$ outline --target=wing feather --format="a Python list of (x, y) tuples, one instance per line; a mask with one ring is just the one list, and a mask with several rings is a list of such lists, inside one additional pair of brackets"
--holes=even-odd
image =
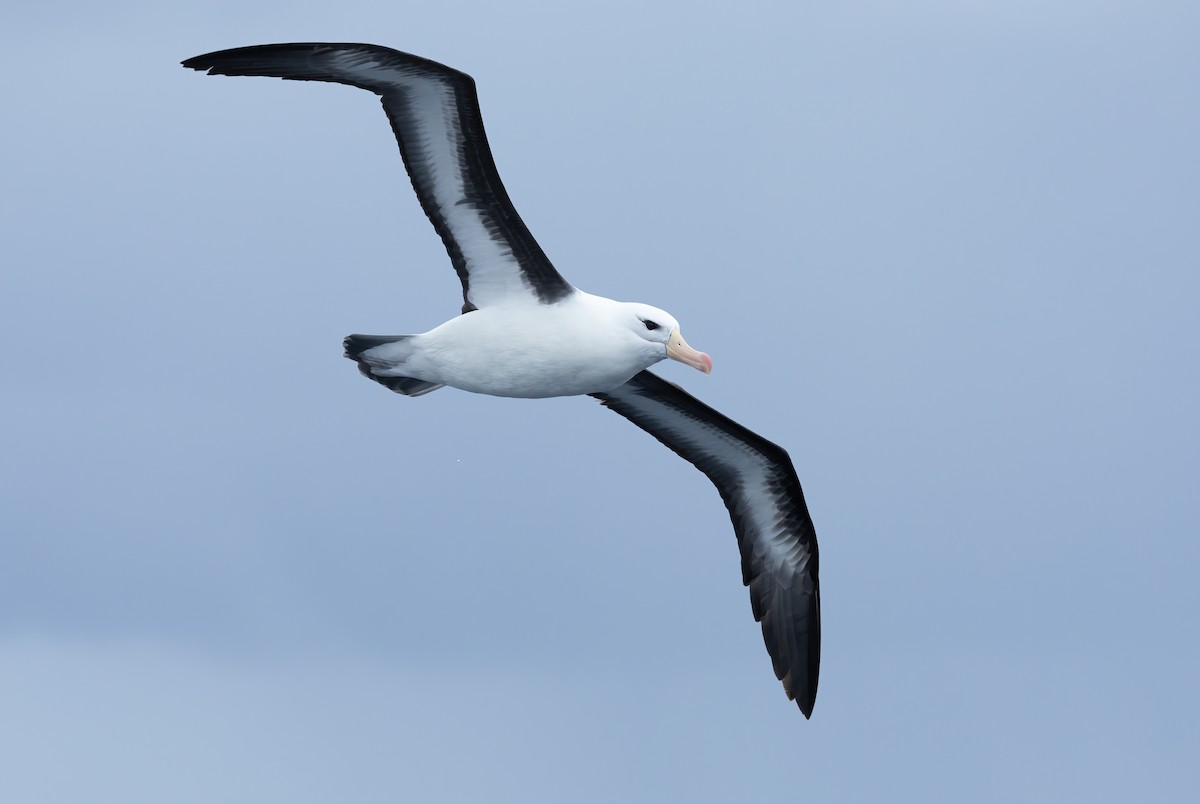
[(183, 61), (183, 66), (220, 75), (274, 76), (285, 79), (336, 82), (368, 90), (380, 96), (420, 203), (440, 236), (463, 286), (465, 309), (527, 299), (551, 305), (571, 294), (574, 290), (554, 268), (517, 213), (498, 174), (485, 133), (474, 81), (470, 76), (430, 60), (380, 46), (362, 44), (298, 43), (245, 47), (206, 54)]
[(753, 615), (761, 624), (764, 639), (776, 674), (789, 698), (795, 700), (806, 717), (811, 716), (817, 690), (820, 655), (819, 559), (816, 535), (794, 467), (786, 451), (726, 417), (674, 385), (645, 370), (614, 391), (591, 395), (647, 432), (702, 471), (714, 483), (730, 513), (741, 555), (743, 581), (749, 588)]

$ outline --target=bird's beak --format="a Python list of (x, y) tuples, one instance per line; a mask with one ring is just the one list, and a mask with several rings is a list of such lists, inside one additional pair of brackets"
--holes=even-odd
[(712, 359), (706, 354), (698, 351), (689, 346), (683, 339), (677, 327), (672, 332), (666, 346), (666, 352), (668, 357), (690, 366), (707, 374), (712, 372)]

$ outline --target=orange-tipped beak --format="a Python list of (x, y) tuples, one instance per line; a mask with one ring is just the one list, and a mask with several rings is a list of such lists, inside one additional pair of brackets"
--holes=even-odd
[(683, 339), (678, 329), (674, 329), (671, 334), (666, 347), (666, 352), (668, 357), (690, 366), (707, 374), (712, 372), (712, 359), (706, 354), (698, 351), (689, 346)]

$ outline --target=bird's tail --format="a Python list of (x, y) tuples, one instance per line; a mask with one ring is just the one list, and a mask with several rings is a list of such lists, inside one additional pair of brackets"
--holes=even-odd
[(407, 343), (413, 336), (409, 335), (393, 336), (381, 336), (353, 334), (344, 338), (345, 357), (355, 360), (362, 374), (395, 392), (410, 396), (419, 396), (440, 388), (444, 385), (405, 376), (399, 376), (398, 372), (412, 353), (412, 345)]

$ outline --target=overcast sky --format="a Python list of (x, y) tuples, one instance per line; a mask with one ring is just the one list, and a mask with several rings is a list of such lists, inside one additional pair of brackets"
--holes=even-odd
[[(0, 355), (0, 800), (7, 802), (553, 802), (1191, 801), (1200, 785), (1197, 492), (1200, 469), (1200, 157), (1200, 14), (1192, 3), (1007, 0), (748, 4), (289, 2), (6, 3), (0, 13)], [(666, 307), (716, 366), (710, 378), (673, 363), (660, 372), (791, 452), (820, 535), (824, 636), (820, 692), (811, 722), (784, 698), (752, 619), (729, 520), (706, 478), (634, 427), (587, 399), (501, 400), (449, 390), (409, 400), (364, 380), (339, 353), (347, 332), (422, 332), (458, 312), (461, 288), (408, 183), (385, 117), (372, 95), (346, 87), (200, 75), (177, 64), (205, 51), (271, 41), (371, 41), (442, 61), (475, 76), (498, 167), (522, 216), (567, 280), (590, 292)]]

